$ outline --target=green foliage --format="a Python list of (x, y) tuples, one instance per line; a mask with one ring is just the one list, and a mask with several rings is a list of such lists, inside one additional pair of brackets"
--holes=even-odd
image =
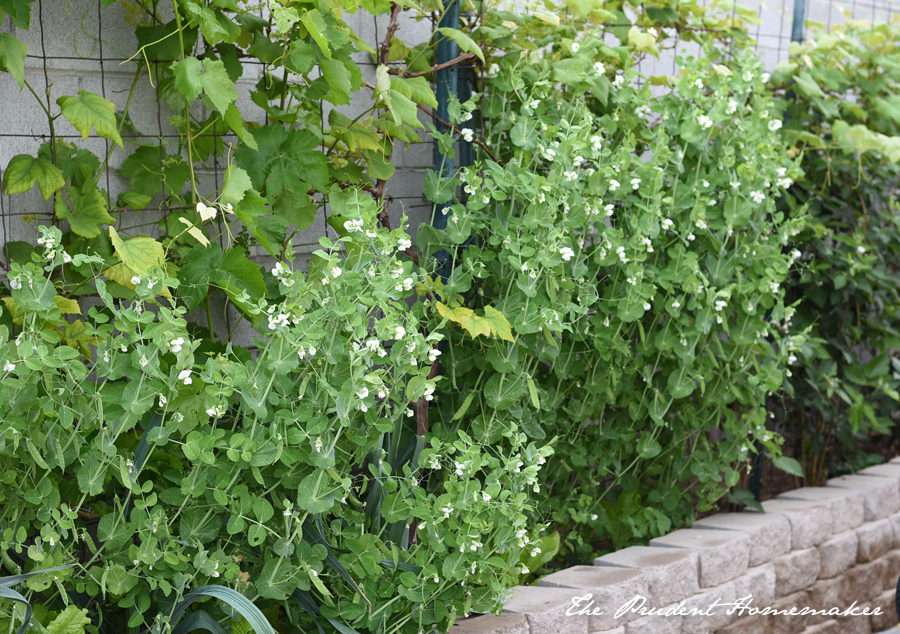
[[(780, 112), (763, 87), (761, 63), (748, 51), (725, 56), (708, 43), (704, 59), (677, 58), (679, 73), (664, 80), (672, 89), (653, 98), (649, 84), (635, 88), (637, 60), (665, 45), (657, 31), (627, 29), (618, 37), (631, 51), (626, 55), (575, 20), (558, 32), (554, 19), (506, 14), (488, 17), (486, 28), (504, 47), (487, 63), (495, 65), (483, 99), (484, 140), (492, 155), (450, 180), (428, 175), (424, 192), (435, 204), (449, 202), (447, 228), (419, 234), (431, 252), (446, 250), (456, 265), (443, 285), (433, 282), (433, 319), (453, 321), (444, 355), (450, 380), (436, 391), (442, 422), (502, 445), (500, 431), (513, 420), (534, 442), (548, 442), (555, 448), (542, 481), (529, 482), (541, 515), (550, 518), (562, 537), (558, 556), (589, 562), (599, 549), (623, 547), (665, 533), (710, 508), (739, 483), (758, 439), (772, 458), (780, 456), (779, 439), (766, 429), (765, 398), (782, 386), (786, 355), (766, 314), (779, 321), (792, 312), (784, 307), (782, 286), (794, 262), (786, 245), (806, 223), (800, 208), (790, 217), (775, 212), (780, 176), (800, 177), (797, 162), (786, 159), (780, 132)], [(462, 317), (495, 307), (511, 323), (511, 341), (476, 337)], [(468, 108), (456, 107), (454, 124), (464, 122)], [(453, 196), (461, 183), (464, 196)], [(548, 40), (555, 44), (537, 54)]]
[(891, 434), (900, 393), (900, 363), (894, 354), (900, 343), (897, 324), (900, 313), (899, 229), (896, 197), (900, 155), (900, 115), (894, 86), (900, 78), (898, 66), (899, 23), (875, 24), (851, 21), (829, 33), (817, 32), (807, 44), (792, 47), (792, 63), (781, 64), (771, 80), (789, 116), (784, 133), (793, 144), (792, 153), (801, 157), (806, 177), (793, 184), (783, 202), (785, 214), (807, 205), (813, 220), (797, 238), (797, 256), (803, 264), (789, 279), (788, 299), (798, 305), (793, 317), (775, 325), (796, 334), (785, 342), (793, 373), (787, 385), (781, 411), (795, 455), (800, 460), (807, 484), (820, 484), (833, 474), (854, 470), (870, 463), (863, 444), (871, 434)]

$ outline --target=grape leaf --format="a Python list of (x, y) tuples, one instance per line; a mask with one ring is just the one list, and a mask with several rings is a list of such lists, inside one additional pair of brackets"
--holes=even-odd
[(86, 140), (89, 136), (93, 127), (99, 136), (114, 141), (119, 147), (123, 147), (123, 142), (117, 128), (114, 104), (100, 96), (84, 90), (79, 90), (79, 97), (69, 96), (60, 97), (57, 101), (62, 113)]
[(27, 45), (8, 33), (0, 33), (0, 71), (6, 71), (10, 72), (22, 90), (24, 86), (24, 63), (28, 49)]
[(186, 57), (175, 64), (173, 68), (176, 90), (189, 102), (196, 100), (202, 91), (213, 105), (213, 109), (223, 115), (236, 100), (238, 95), (234, 83), (229, 76), (222, 61), (214, 59), (206, 59), (202, 62), (195, 57)]
[(85, 187), (89, 189), (86, 194), (72, 187), (68, 188), (68, 197), (74, 202), (71, 212), (60, 193), (55, 194), (54, 211), (59, 219), (68, 221), (72, 231), (78, 235), (88, 238), (94, 238), (101, 234), (100, 225), (111, 224), (116, 221), (108, 212), (108, 202), (106, 196), (94, 186), (92, 182), (88, 182)]
[(144, 145), (138, 148), (122, 163), (119, 173), (124, 177), (130, 179), (133, 191), (152, 197), (164, 191), (168, 194), (178, 196), (190, 177), (190, 168), (181, 156), (165, 154), (161, 151), (159, 146)]
[(207, 248), (195, 247), (185, 257), (177, 276), (181, 284), (179, 288), (179, 295), (189, 309), (197, 307), (205, 298), (211, 284), (224, 292), (239, 309), (246, 311), (247, 303), (240, 299), (242, 292), (246, 292), (253, 302), (264, 296), (266, 291), (266, 285), (259, 266), (250, 261), (244, 254), (243, 250), (237, 247), (223, 251), (218, 244), (213, 243)]
[(164, 251), (162, 245), (154, 239), (146, 236), (140, 236), (124, 240), (120, 238), (114, 227), (109, 227), (109, 233), (111, 241), (122, 263), (132, 271), (133, 275), (143, 276), (149, 273), (153, 267), (164, 267)]
[(493, 335), (507, 341), (514, 342), (511, 330), (511, 326), (503, 313), (490, 306), (485, 306), (484, 311), (484, 318), (488, 323)]
[(30, 6), (34, 0), (0, 0), (0, 21), (2, 23), (4, 14), (9, 15), (13, 23), (20, 29), (27, 30), (30, 25)]
[(4, 176), (3, 185), (4, 191), (8, 194), (27, 192), (32, 189), (36, 180), (44, 200), (49, 200), (50, 196), (65, 185), (65, 180), (61, 171), (49, 161), (42, 158), (37, 158), (29, 155), (21, 154), (12, 158), (7, 166)]
[(85, 630), (85, 626), (91, 623), (86, 608), (79, 608), (74, 605), (69, 605), (51, 622), (46, 627), (47, 634), (83, 634)]
[(483, 53), (479, 45), (471, 37), (459, 30), (450, 28), (443, 27), (436, 30), (440, 33), (458, 44), (459, 49), (467, 53), (474, 53), (483, 63), (485, 60)]
[(252, 185), (249, 176), (245, 170), (241, 168), (230, 165), (226, 174), (224, 187), (220, 199), (220, 203), (227, 204), (238, 205), (244, 197), (247, 190), (251, 189)]

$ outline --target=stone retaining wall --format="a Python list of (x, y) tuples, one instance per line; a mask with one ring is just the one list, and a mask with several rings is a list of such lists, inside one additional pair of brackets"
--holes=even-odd
[[(650, 545), (629, 548), (596, 558), (593, 566), (576, 566), (545, 576), (536, 586), (512, 588), (501, 616), (486, 615), (459, 620), (450, 634), (871, 634), (896, 626), (895, 589), (900, 573), (900, 457), (888, 463), (862, 470), (859, 474), (830, 479), (825, 487), (808, 487), (790, 491), (763, 503), (766, 514), (750, 511), (714, 515), (695, 522), (691, 529), (681, 529), (650, 541)], [(728, 608), (709, 607), (729, 603), (752, 594), (752, 607), (779, 609), (847, 610), (855, 601), (858, 615), (727, 615)], [(707, 614), (686, 616), (665, 616), (628, 613), (615, 618), (615, 612), (638, 595), (646, 598), (646, 608), (697, 608)], [(573, 598), (590, 596), (574, 607)], [(877, 606), (882, 615), (870, 615)]]

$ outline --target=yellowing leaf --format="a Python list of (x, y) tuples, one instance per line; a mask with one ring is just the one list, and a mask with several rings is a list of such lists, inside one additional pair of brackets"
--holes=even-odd
[(49, 199), (52, 194), (64, 186), (66, 182), (62, 172), (49, 161), (23, 154), (12, 157), (5, 169), (3, 181), (3, 188), (7, 194), (22, 193), (30, 191), (36, 181), (45, 200)]
[(77, 300), (64, 298), (58, 295), (54, 299), (54, 303), (60, 310), (62, 314), (77, 314), (81, 316), (82, 312)]
[(80, 89), (79, 97), (69, 96), (60, 97), (57, 101), (62, 113), (86, 140), (90, 134), (93, 127), (99, 136), (114, 141), (119, 147), (123, 147), (123, 142), (118, 132), (114, 104), (100, 96)]
[(537, 11), (534, 15), (539, 19), (544, 22), (558, 27), (560, 23), (559, 17), (555, 15), (541, 11)]
[(507, 341), (514, 342), (511, 330), (511, 326), (503, 313), (490, 306), (486, 306), (484, 310), (485, 314), (485, 320), (489, 325), (493, 335)]
[(436, 302), (435, 306), (441, 316), (460, 325), (474, 338), (480, 335), (485, 336), (489, 336), (491, 332), (490, 324), (485, 318), (478, 316), (470, 308), (460, 307), (450, 309), (440, 302)]
[(189, 226), (188, 233), (193, 237), (201, 244), (205, 246), (209, 246), (209, 241), (200, 229), (194, 226), (190, 221), (183, 217), (179, 217), (179, 220), (183, 223)]
[(141, 236), (124, 240), (120, 238), (114, 228), (110, 226), (109, 234), (116, 253), (120, 258), (123, 264), (131, 270), (133, 276), (144, 276), (154, 267), (164, 267), (164, 251), (162, 245), (153, 238)]
[[(59, 309), (62, 314), (83, 314), (77, 300), (64, 298), (56, 294), (53, 299), (55, 306)], [(2, 299), (14, 323), (18, 325), (22, 325), (24, 312), (13, 297), (3, 297)]]
[(87, 334), (85, 325), (79, 320), (56, 331), (60, 338), (61, 342), (79, 351), (88, 359), (92, 357), (90, 346), (92, 345), (96, 346), (103, 342), (103, 338)]

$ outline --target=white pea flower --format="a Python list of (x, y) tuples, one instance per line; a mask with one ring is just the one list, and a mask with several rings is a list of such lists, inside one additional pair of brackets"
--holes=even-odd
[(461, 131), (462, 136), (465, 142), (471, 143), (474, 139), (474, 130), (467, 128)]
[(401, 238), (398, 240), (397, 251), (402, 252), (410, 248), (411, 248), (412, 244), (411, 240), (406, 238)]
[(192, 383), (191, 374), (191, 370), (187, 369), (180, 372), (178, 376), (178, 380), (182, 380), (185, 385), (189, 385)]
[(569, 182), (577, 180), (578, 176), (577, 172), (573, 171), (565, 171), (564, 174), (565, 180)]
[(332, 277), (337, 278), (342, 274), (342, 269), (337, 266), (333, 266), (335, 267), (331, 267), (330, 272), (332, 276)]
[(689, 233), (687, 237), (687, 238), (689, 241), (693, 241), (695, 240), (695, 236), (693, 233)]
[(542, 152), (544, 158), (547, 160), (552, 162), (556, 158), (556, 153), (554, 149), (550, 148), (545, 148)]
[(797, 359), (797, 358), (795, 355), (791, 354), (788, 358), (788, 364), (792, 365), (792, 364), (796, 363)]
[(612, 178), (609, 183), (609, 187), (608, 187), (610, 191), (616, 191), (620, 185), (620, 183)]
[(181, 351), (185, 340), (181, 337), (177, 338), (172, 340), (169, 344), (170, 348), (171, 348), (172, 352), (177, 353)]
[(696, 88), (701, 89), (703, 88), (703, 83), (702, 79), (699, 78), (695, 80), (694, 84)]
[(500, 69), (499, 64), (495, 63), (492, 63), (487, 70), (486, 75), (489, 78), (494, 78), (498, 76)]
[(651, 309), (651, 305), (650, 304), (645, 302), (643, 305), (643, 307), (645, 311), (649, 311)]
[(702, 114), (698, 114), (697, 119), (698, 123), (702, 129), (706, 129), (710, 128), (713, 124), (712, 120), (707, 116)]
[(624, 83), (624, 76), (622, 75), (617, 75), (614, 79), (612, 83), (612, 85), (613, 89), (617, 89), (621, 88)]
[(572, 44), (571, 49), (573, 54), (577, 53), (579, 51), (580, 47), (580, 45), (576, 42)]
[(560, 249), (560, 253), (564, 261), (570, 261), (574, 255), (574, 251), (568, 247), (564, 247)]
[(14, 371), (16, 367), (15, 364), (11, 363), (12, 362), (7, 362), (4, 366), (4, 371), (8, 373)]
[(140, 364), (142, 368), (147, 366), (149, 362), (148, 361), (145, 356), (142, 356), (140, 360), (139, 359), (139, 364)]
[(141, 280), (141, 278), (137, 276), (133, 276), (131, 279), (131, 283), (136, 286), (140, 284)]
[(15, 290), (19, 290), (23, 287), (20, 281), (16, 279), (11, 279), (9, 284), (11, 289)]
[(782, 123), (781, 120), (776, 119), (772, 119), (768, 124), (768, 129), (771, 131), (776, 131), (782, 127)]
[(430, 349), (428, 353), (429, 359), (430, 362), (434, 363), (434, 362), (442, 353), (439, 349), (433, 348), (431, 349)]
[(367, 387), (362, 387), (356, 394), (358, 398), (362, 400), (363, 399), (367, 398), (369, 394), (369, 391)]
[(672, 307), (676, 309), (680, 308), (681, 305), (680, 302), (676, 301), (672, 303)]
[(405, 329), (401, 326), (397, 326), (395, 329), (394, 338), (398, 340), (403, 338), (404, 337), (406, 333)]
[(743, 80), (746, 82), (752, 81), (753, 77), (754, 77), (753, 73), (748, 70), (743, 75)]
[(661, 225), (663, 229), (663, 230), (667, 230), (671, 229), (674, 225), (673, 221), (671, 219), (667, 218), (662, 221)]
[(638, 189), (641, 182), (641, 178), (632, 178), (631, 183), (633, 190), (637, 190)]
[(765, 196), (762, 192), (758, 191), (754, 191), (749, 194), (751, 198), (756, 204), (762, 203), (765, 198)]
[(435, 390), (435, 386), (430, 384), (429, 383), (423, 395), (426, 401), (430, 401), (433, 400), (433, 394)]
[(761, 73), (763, 74), (759, 77), (763, 83), (767, 83), (770, 77), (770, 73)]
[(165, 396), (160, 394), (159, 397), (159, 407), (165, 407), (167, 403), (168, 402), (166, 397)]
[(863, 254), (866, 252), (866, 248), (863, 246), (859, 246), (856, 250), (858, 254)]

